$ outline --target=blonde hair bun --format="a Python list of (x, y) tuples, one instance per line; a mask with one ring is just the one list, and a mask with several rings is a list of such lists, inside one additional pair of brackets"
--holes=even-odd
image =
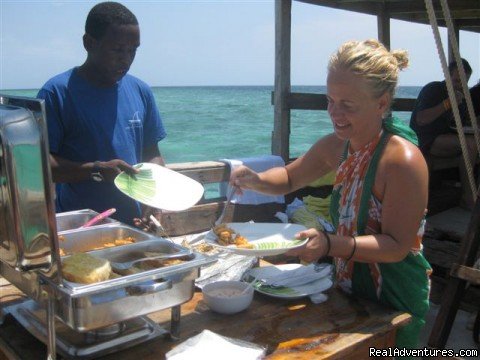
[(397, 62), (399, 70), (403, 70), (407, 68), (409, 65), (408, 53), (407, 51), (402, 49), (397, 49), (399, 50), (395, 50), (391, 51), (392, 56), (397, 60)]

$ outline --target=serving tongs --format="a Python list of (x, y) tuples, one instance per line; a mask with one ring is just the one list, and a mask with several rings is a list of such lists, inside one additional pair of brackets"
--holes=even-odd
[(163, 260), (180, 258), (187, 257), (191, 257), (193, 254), (191, 250), (182, 250), (184, 251), (179, 251), (175, 253), (153, 255), (141, 257), (133, 260), (127, 261), (109, 261), (113, 271), (120, 271), (120, 272), (128, 270), (136, 264), (142, 262), (152, 260)]
[(227, 208), (231, 201), (237, 189), (236, 185), (231, 187), (229, 187), (225, 204), (223, 208), (222, 212), (216, 221), (215, 220), (214, 226), (217, 226), (222, 223), (226, 214), (226, 212)]

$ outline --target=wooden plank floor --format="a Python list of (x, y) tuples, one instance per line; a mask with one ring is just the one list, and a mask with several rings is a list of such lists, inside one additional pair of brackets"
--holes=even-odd
[(461, 241), (464, 237), (466, 233), (470, 220), (471, 216), (471, 211), (466, 210), (457, 206), (428, 217), (427, 222), (428, 227), (444, 234), (449, 237), (453, 241)]

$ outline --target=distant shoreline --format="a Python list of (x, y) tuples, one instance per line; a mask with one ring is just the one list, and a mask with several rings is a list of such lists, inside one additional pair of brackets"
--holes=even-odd
[[(274, 85), (167, 85), (153, 86), (149, 86), (153, 89), (154, 88), (176, 89), (185, 88), (217, 88), (221, 89), (230, 88), (271, 88), (273, 91)], [(28, 92), (38, 92), (41, 88), (17, 88), (13, 89), (0, 89), (0, 92), (17, 92), (21, 91)], [(326, 85), (292, 85), (292, 89), (305, 88), (326, 88)], [(420, 88), (424, 85), (402, 85), (397, 88)]]

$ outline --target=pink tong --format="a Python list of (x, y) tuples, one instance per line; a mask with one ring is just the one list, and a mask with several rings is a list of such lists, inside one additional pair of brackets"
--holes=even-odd
[(93, 225), (108, 217), (116, 212), (116, 208), (111, 208), (97, 215), (90, 220), (85, 223), (81, 228), (85, 228)]

